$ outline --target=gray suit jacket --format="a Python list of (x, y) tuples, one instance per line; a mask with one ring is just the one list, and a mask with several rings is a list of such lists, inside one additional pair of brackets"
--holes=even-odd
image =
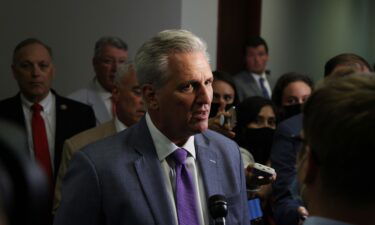
[[(263, 94), (256, 81), (253, 77), (249, 72), (244, 70), (234, 76), (234, 80), (236, 87), (237, 95), (239, 99), (240, 102), (249, 97), (256, 96), (263, 96)], [(270, 75), (267, 75), (267, 80), (269, 83), (271, 89), (271, 91), (274, 85), (274, 79), (271, 79)]]
[[(153, 224), (174, 225), (175, 222), (166, 190), (163, 172), (150, 134), (144, 117), (139, 123), (115, 135), (90, 145), (75, 154), (72, 160), (63, 184), (61, 205), (56, 214), (54, 225), (100, 225), (104, 224), (119, 225), (148, 225)], [(244, 173), (241, 160), (240, 152), (237, 145), (232, 141), (212, 131), (207, 131), (200, 134), (195, 135), (195, 144), (198, 164), (201, 168), (206, 195), (222, 194), (226, 196), (228, 204), (227, 224), (249, 224)]]
[(94, 112), (96, 120), (97, 125), (108, 121), (112, 119), (112, 118), (105, 105), (103, 101), (96, 91), (95, 89), (94, 80), (92, 80), (88, 85), (87, 87), (76, 91), (69, 95), (68, 98), (81, 102), (90, 106), (91, 106)]

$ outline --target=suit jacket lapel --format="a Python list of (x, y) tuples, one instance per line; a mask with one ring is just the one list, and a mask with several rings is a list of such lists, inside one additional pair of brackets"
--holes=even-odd
[[(168, 196), (165, 185), (165, 179), (153, 142), (146, 123), (145, 118), (143, 118), (135, 127), (136, 133), (134, 141), (134, 145), (136, 149), (141, 155), (134, 163), (135, 169), (138, 176), (148, 202), (155, 219), (155, 224), (174, 224), (175, 222), (172, 212), (171, 208), (172, 206), (168, 200)], [(145, 137), (141, 139), (139, 137)]]
[(213, 195), (222, 193), (220, 186), (219, 180), (218, 169), (220, 161), (219, 156), (210, 148), (208, 139), (204, 137), (204, 134), (195, 135), (195, 144), (198, 164), (201, 169), (203, 180), (206, 191), (206, 195), (207, 199)]
[[(250, 82), (249, 81), (250, 89), (251, 90), (253, 90), (254, 91), (256, 95), (263, 96), (263, 94), (257, 83), (257, 82), (253, 77), (251, 73), (248, 73), (248, 76), (247, 76)], [(251, 93), (252, 95), (254, 94), (252, 93)]]

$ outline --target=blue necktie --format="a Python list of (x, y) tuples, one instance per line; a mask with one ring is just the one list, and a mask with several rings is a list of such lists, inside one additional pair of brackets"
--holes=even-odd
[(264, 78), (260, 78), (259, 81), (261, 89), (263, 96), (264, 97), (268, 99), (270, 99), (269, 93), (268, 92), (266, 88), (264, 83), (265, 81), (265, 79)]
[(179, 148), (172, 153), (173, 158), (175, 162), (176, 182), (176, 204), (178, 221), (179, 225), (199, 225), (196, 203), (196, 197), (193, 183), (192, 178), (190, 174), (185, 165), (185, 161), (187, 157), (187, 152), (184, 148)]

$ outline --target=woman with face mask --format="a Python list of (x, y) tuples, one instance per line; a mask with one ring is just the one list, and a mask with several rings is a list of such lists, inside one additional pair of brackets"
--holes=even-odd
[(282, 75), (277, 81), (273, 90), (272, 99), (275, 104), (277, 108), (277, 114), (279, 118), (279, 121), (282, 121), (300, 113), (302, 104), (307, 100), (313, 90), (314, 85), (312, 80), (308, 76), (298, 73), (294, 72), (290, 72)]
[(236, 134), (235, 141), (243, 148), (248, 150), (253, 156), (256, 162), (263, 164), (268, 164), (274, 131), (276, 128), (276, 109), (272, 101), (259, 96), (255, 96), (246, 99), (237, 106), (237, 124), (234, 130)]

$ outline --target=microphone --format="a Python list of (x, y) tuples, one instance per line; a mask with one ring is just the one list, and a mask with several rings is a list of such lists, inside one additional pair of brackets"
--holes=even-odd
[(226, 217), (228, 212), (227, 203), (225, 196), (217, 194), (217, 195), (210, 196), (208, 201), (209, 209), (210, 214), (214, 220), (214, 224), (217, 225), (225, 225), (225, 217)]

